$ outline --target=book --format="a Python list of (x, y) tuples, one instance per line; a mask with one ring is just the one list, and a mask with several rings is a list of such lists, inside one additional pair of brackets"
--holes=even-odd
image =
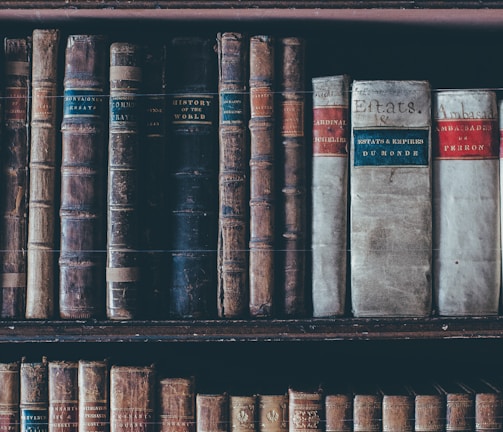
[(110, 432), (138, 431), (147, 432), (153, 432), (155, 428), (156, 372), (155, 366), (151, 365), (145, 366), (135, 366), (113, 365), (110, 370)]
[(2, 150), (1, 154), (2, 164), (2, 186), (0, 206), (2, 213), (0, 232), (0, 278), (2, 291), (0, 317), (10, 319), (21, 319), (25, 317), (27, 250), (27, 224), (28, 202), (29, 126), (30, 119), (29, 108), (29, 100), (31, 92), (31, 37), (23, 38), (4, 38), (5, 83), (3, 93), (5, 98), (3, 115)]
[(410, 386), (410, 391), (414, 398), (414, 430), (418, 432), (441, 432), (444, 430), (446, 414), (446, 404), (445, 397), (435, 385), (426, 379), (414, 381)]
[(371, 385), (365, 385), (359, 384), (354, 387), (353, 408), (353, 432), (377, 432), (381, 431), (382, 423), (382, 394)]
[(50, 361), (48, 364), (48, 380), (49, 402), (49, 432), (79, 432), (79, 411), (78, 362), (70, 361)]
[(500, 233), (499, 161), (498, 114), (495, 91), (487, 90), (455, 90), (435, 92), (434, 97), (435, 144), (434, 149), (434, 193), (433, 197), (434, 217), (433, 231), (435, 300), (438, 314), (444, 316), (475, 316), (496, 315), (499, 309), (501, 268)]
[(31, 134), (29, 164), (29, 194), (28, 217), (26, 319), (45, 319), (53, 317), (55, 305), (56, 267), (55, 254), (56, 210), (57, 206), (55, 197), (56, 179), (56, 166), (58, 155), (59, 140), (57, 134), (58, 108), (57, 98), (58, 94), (58, 79), (59, 45), (60, 29), (34, 29), (32, 35), (32, 80), (31, 103)]
[(321, 388), (313, 391), (307, 390), (300, 390), (289, 387), (288, 392), (289, 432), (323, 432), (325, 422), (324, 411), (324, 396)]
[(278, 73), (279, 109), (278, 166), (279, 183), (277, 188), (280, 199), (277, 207), (278, 213), (278, 257), (277, 274), (279, 275), (278, 302), (277, 315), (285, 317), (300, 317), (306, 315), (305, 289), (306, 241), (306, 164), (307, 154), (306, 150), (304, 116), (305, 112), (305, 39), (298, 37), (283, 37), (278, 39), (277, 53), (279, 64)]
[(325, 397), (325, 426), (326, 432), (348, 432), (352, 431), (353, 423), (353, 394), (348, 390), (342, 391), (342, 388), (340, 391), (328, 394), (328, 392)]
[(462, 385), (471, 391), (475, 398), (475, 431), (497, 431), (503, 429), (503, 398), (501, 390), (497, 384), (483, 378), (470, 376), (461, 381)]
[(218, 215), (218, 122), (218, 89), (217, 57), (213, 49), (213, 40), (205, 37), (176, 37), (171, 40), (169, 53), (171, 59), (170, 81), (171, 131), (170, 142), (175, 151), (171, 158), (170, 190), (172, 194), (170, 244), (170, 270), (169, 283), (170, 289), (169, 306), (170, 316), (174, 318), (208, 318), (216, 315), (216, 282)]
[(105, 104), (105, 96), (108, 92), (108, 47), (107, 38), (102, 35), (70, 35), (67, 39), (65, 54), (63, 117), (61, 126), (62, 140), (60, 214), (59, 299), (59, 314), (62, 319), (80, 319), (99, 318), (104, 316), (105, 289), (106, 201), (106, 168), (107, 122)]
[(106, 273), (106, 302), (107, 318), (114, 320), (132, 319), (138, 316), (138, 304), (139, 288), (141, 281), (139, 252), (140, 240), (139, 213), (139, 147), (142, 138), (141, 134), (142, 110), (140, 96), (142, 89), (142, 51), (140, 45), (127, 42), (113, 42), (110, 47), (110, 76), (108, 163), (107, 204), (107, 250)]
[(414, 399), (407, 387), (389, 381), (381, 386), (382, 398), (382, 430), (388, 432), (405, 432), (414, 430), (414, 410), (415, 406)]
[(195, 432), (196, 426), (196, 400), (195, 377), (182, 378), (172, 377), (160, 378), (158, 389), (159, 411), (159, 432)]
[(79, 432), (107, 432), (109, 429), (109, 365), (107, 360), (84, 360), (80, 359), (78, 363), (78, 428)]
[(438, 387), (444, 395), (446, 403), (446, 410), (445, 431), (474, 431), (475, 409), (475, 401), (474, 395), (471, 391), (454, 380), (446, 379), (443, 381), (437, 383)]
[(432, 255), (431, 232), (432, 228), (431, 131), (431, 95), (429, 83), (425, 81), (354, 81), (352, 89), (352, 118), (350, 162), (351, 166), (350, 194), (351, 294), (353, 315), (357, 317), (384, 317), (427, 316), (431, 315), (432, 291)]
[(230, 430), (233, 432), (250, 432), (257, 431), (257, 399), (256, 395), (229, 395), (229, 408)]
[(40, 362), (30, 362), (23, 358), (20, 365), (20, 400), (19, 404), (20, 414), (20, 428), (21, 432), (34, 432), (32, 431), (44, 432), (48, 432), (49, 416), (48, 410), (49, 404), (48, 381), (48, 364), (47, 360), (44, 356)]
[(0, 363), (0, 385), (2, 390), (0, 393), (0, 430), (8, 432), (19, 432), (20, 428), (19, 406), (20, 400), (20, 366), (19, 362), (12, 362), (10, 363)]
[(227, 393), (216, 394), (196, 393), (196, 432), (230, 432), (229, 425), (229, 398)]
[(289, 428), (288, 409), (289, 406), (288, 401), (288, 394), (259, 394), (257, 397), (257, 412), (258, 430), (261, 432), (287, 432)]
[(349, 85), (350, 79), (348, 75), (312, 78), (313, 95), (312, 160), (311, 204), (312, 292), (313, 317), (324, 317), (341, 316), (345, 314), (347, 293), (346, 276), (348, 249), (347, 241), (348, 189)]
[(274, 65), (275, 57), (275, 42), (274, 37), (266, 35), (258, 35), (250, 37), (249, 51), (250, 61), (249, 76), (250, 110), (249, 128), (250, 132), (250, 231), (249, 254), (249, 288), (250, 292), (249, 307), (249, 313), (252, 318), (273, 317), (274, 311), (275, 262), (274, 253), (276, 204), (274, 163), (275, 159), (275, 69)]
[(219, 199), (219, 207), (217, 281), (217, 309), (219, 318), (242, 318), (248, 315), (249, 301), (248, 268), (248, 256), (247, 249), (249, 233), (248, 203), (249, 199), (248, 174), (249, 157), (247, 80), (248, 64), (248, 39), (242, 33), (226, 32), (217, 34), (219, 69)]

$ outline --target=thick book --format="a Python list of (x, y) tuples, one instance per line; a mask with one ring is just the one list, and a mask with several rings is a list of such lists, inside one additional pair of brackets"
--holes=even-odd
[(306, 313), (305, 271), (306, 267), (306, 204), (306, 162), (307, 158), (305, 130), (305, 39), (298, 37), (278, 38), (277, 54), (279, 63), (277, 80), (279, 97), (278, 108), (278, 179), (277, 191), (279, 199), (277, 216), (278, 224), (277, 252), (278, 256), (277, 264), (278, 290), (277, 315), (284, 317), (303, 317)]
[(153, 432), (155, 429), (155, 405), (156, 395), (155, 391), (156, 379), (156, 373), (155, 366), (151, 365), (147, 366), (135, 366), (113, 365), (110, 370), (110, 432)]
[(499, 166), (498, 114), (495, 92), (490, 90), (454, 90), (450, 91), (439, 91), (434, 94), (434, 105), (433, 109), (435, 125), (434, 164), (434, 194), (433, 198), (434, 216), (433, 232), (435, 297), (438, 314), (444, 316), (482, 316), (499, 314), (501, 268)]
[(106, 311), (108, 319), (117, 320), (132, 319), (138, 317), (138, 299), (141, 280), (139, 250), (140, 241), (139, 210), (139, 155), (141, 139), (141, 119), (142, 111), (140, 94), (142, 90), (142, 50), (140, 45), (127, 42), (113, 42), (110, 47), (110, 75), (108, 162), (107, 211), (107, 242), (106, 281)]
[(259, 432), (287, 432), (289, 429), (288, 408), (289, 406), (287, 394), (257, 394), (257, 427)]
[(248, 316), (249, 300), (248, 255), (247, 250), (249, 234), (248, 201), (249, 158), (248, 117), (248, 100), (247, 96), (248, 84), (248, 38), (241, 33), (227, 32), (217, 34), (219, 69), (219, 201), (217, 283), (217, 297), (218, 317), (223, 318), (242, 318)]
[(79, 400), (78, 373), (79, 371), (78, 362), (72, 361), (50, 361), (48, 365), (49, 415), (49, 432), (79, 432)]
[(62, 319), (80, 319), (99, 318), (104, 316), (105, 289), (105, 270), (106, 220), (105, 216), (106, 200), (106, 169), (107, 125), (105, 98), (108, 92), (108, 45), (106, 37), (102, 35), (70, 35), (67, 39), (65, 54), (63, 117), (61, 127), (62, 139), (60, 224), (59, 289), (59, 314)]
[(414, 429), (414, 408), (415, 410), (414, 398), (407, 387), (398, 383), (392, 382), (393, 378), (391, 378), (383, 385), (379, 387), (382, 395), (382, 430), (386, 432), (412, 432)]
[(425, 379), (410, 383), (410, 391), (414, 398), (414, 430), (417, 432), (444, 432), (446, 411), (446, 402), (444, 394), (431, 382)]
[(448, 432), (457, 432), (474, 431), (475, 409), (475, 398), (474, 393), (454, 380), (446, 379), (442, 382), (437, 382), (438, 387), (442, 392), (445, 398), (446, 404), (446, 411), (445, 430)]
[(20, 401), (20, 366), (19, 362), (14, 362), (10, 363), (0, 363), (0, 430), (7, 432), (20, 432), (20, 427), (19, 407)]
[(79, 360), (78, 365), (78, 428), (79, 432), (108, 432), (109, 428), (109, 365), (107, 360)]
[(48, 378), (48, 363), (45, 357), (39, 362), (29, 362), (23, 358), (20, 367), (20, 401), (19, 405), (20, 413), (20, 428), (21, 432), (48, 432), (49, 417), (48, 408), (49, 407)]
[(357, 384), (354, 389), (353, 406), (353, 432), (377, 432), (381, 431), (382, 423), (382, 394), (372, 385)]
[(60, 33), (58, 29), (35, 29), (32, 34), (32, 80), (31, 103), (31, 134), (29, 164), (29, 189), (27, 267), (26, 319), (45, 319), (53, 317), (55, 307), (56, 267), (55, 241), (57, 207), (55, 197), (58, 138), (57, 131), (58, 109), (58, 83), (59, 41)]
[(421, 317), (431, 315), (432, 291), (432, 206), (431, 139), (431, 95), (429, 83), (425, 81), (354, 81), (352, 89), (351, 167), (350, 194), (351, 292), (353, 314), (358, 317)]
[(353, 392), (349, 389), (341, 389), (343, 388), (335, 390), (327, 390), (327, 393), (325, 397), (325, 428), (326, 432), (349, 432), (353, 430)]
[(257, 395), (229, 395), (229, 409), (230, 431), (233, 432), (253, 432), (258, 431), (257, 414)]
[(300, 390), (289, 387), (288, 392), (289, 431), (290, 432), (323, 432), (325, 423), (324, 410), (324, 395), (322, 389), (310, 390)]
[(216, 293), (218, 212), (218, 90), (217, 56), (213, 49), (214, 40), (204, 37), (176, 37), (171, 40), (170, 48), (171, 68), (169, 72), (171, 111), (171, 125), (170, 146), (175, 150), (171, 156), (171, 184), (170, 188), (172, 205), (170, 212), (170, 275), (167, 282), (170, 287), (169, 311), (172, 318), (208, 318), (216, 315)]
[(31, 38), (4, 38), (4, 54), (5, 70), (3, 95), (5, 99), (4, 105), (1, 160), (2, 184), (0, 207), (2, 214), (0, 230), (0, 261), (1, 303), (0, 318), (21, 319), (25, 317), (26, 281), (27, 258), (26, 253), (27, 246), (28, 186), (29, 144), (29, 125), (30, 121), (29, 104), (31, 89)]
[(270, 317), (274, 314), (275, 261), (274, 257), (275, 237), (275, 183), (275, 71), (275, 42), (274, 37), (265, 35), (250, 36), (249, 53), (249, 65), (250, 118), (249, 122), (250, 138), (250, 230), (249, 253), (249, 287), (250, 291), (249, 308), (250, 316), (255, 318)]
[(312, 299), (313, 317), (328, 317), (344, 315), (346, 310), (347, 286), (346, 282), (348, 247), (347, 243), (348, 187), (349, 87), (350, 78), (346, 75), (332, 76), (312, 78), (313, 98), (311, 200), (311, 220)]
[(181, 378), (177, 377), (167, 377), (159, 380), (158, 391), (158, 416), (159, 432), (195, 432), (196, 426), (196, 385), (194, 377)]
[(229, 398), (226, 393), (216, 394), (197, 393), (196, 398), (196, 432), (230, 432), (229, 425)]

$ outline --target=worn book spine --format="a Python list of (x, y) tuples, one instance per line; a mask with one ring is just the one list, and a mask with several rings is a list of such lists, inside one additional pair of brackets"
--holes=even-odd
[(358, 317), (376, 317), (427, 316), (431, 314), (432, 292), (432, 256), (431, 234), (432, 230), (431, 129), (431, 96), (429, 83), (425, 81), (354, 81), (352, 91), (352, 129), (350, 159), (351, 163), (350, 193), (351, 197), (350, 221), (351, 263), (351, 293), (353, 314)]
[(377, 432), (381, 431), (382, 417), (382, 397), (377, 394), (370, 394), (358, 393), (354, 395), (353, 404), (353, 428), (354, 432)]
[(448, 432), (470, 432), (474, 430), (475, 410), (475, 402), (473, 393), (454, 383), (449, 381), (440, 384), (439, 387), (444, 395), (446, 403), (446, 411), (445, 430)]
[(143, 289), (144, 295), (138, 297), (140, 316), (152, 318), (166, 317), (166, 310), (167, 291), (165, 282), (167, 227), (165, 222), (168, 193), (166, 173), (167, 167), (167, 128), (166, 63), (167, 59), (165, 44), (148, 44), (144, 48), (143, 76), (144, 90), (143, 144), (140, 153), (140, 204), (142, 216), (141, 227), (142, 273)]
[(325, 397), (325, 428), (326, 432), (348, 432), (352, 431), (353, 423), (353, 397), (351, 393), (340, 393), (336, 394), (327, 394)]
[(196, 432), (230, 432), (229, 423), (230, 425), (229, 412), (229, 397), (226, 393), (218, 394), (211, 394), (197, 393), (196, 398)]
[(411, 387), (414, 398), (414, 430), (417, 432), (443, 432), (445, 424), (446, 406), (445, 396), (433, 385), (424, 386), (412, 385)]
[(54, 296), (56, 283), (55, 270), (55, 230), (57, 205), (55, 199), (57, 147), (58, 147), (57, 130), (58, 110), (57, 93), (59, 40), (60, 34), (59, 29), (34, 29), (32, 36), (32, 81), (31, 104), (31, 133), (29, 167), (29, 195), (28, 220), (26, 319), (45, 319), (53, 317), (55, 304)]
[(1, 388), (0, 395), (0, 430), (6, 432), (19, 432), (20, 428), (19, 406), (20, 402), (20, 367), (19, 362), (13, 362), (11, 363), (0, 363), (0, 384)]
[(49, 413), (49, 432), (79, 432), (79, 405), (78, 398), (79, 394), (78, 385), (78, 362), (68, 361), (50, 361), (48, 365)]
[(59, 268), (59, 307), (60, 317), (64, 319), (78, 319), (99, 318), (104, 316), (106, 227), (105, 223), (106, 191), (106, 170), (107, 122), (104, 97), (107, 93), (108, 67), (108, 45), (105, 35), (70, 35), (67, 40), (65, 55), (63, 118), (61, 127), (62, 139), (60, 225), (61, 225)]
[(325, 421), (324, 412), (324, 396), (322, 390), (310, 391), (301, 391), (289, 388), (288, 393), (289, 427), (289, 432), (323, 432)]
[(278, 315), (285, 317), (300, 317), (306, 314), (305, 298), (306, 230), (306, 153), (304, 120), (305, 110), (305, 39), (297, 37), (278, 38), (278, 51), (279, 69), (278, 74), (279, 110), (278, 167), (278, 195), (280, 199), (277, 207), (278, 213), (278, 254), (277, 267), (279, 279), (278, 284)]
[(141, 140), (141, 101), (139, 96), (142, 89), (142, 53), (139, 45), (126, 42), (115, 42), (110, 47), (110, 84), (108, 162), (107, 233), (106, 303), (107, 317), (113, 320), (137, 318), (138, 310), (137, 306), (139, 292), (140, 278), (139, 245), (140, 236), (139, 221), (139, 147)]
[(501, 390), (498, 385), (496, 385), (489, 380), (483, 379), (476, 376), (465, 378), (461, 381), (461, 385), (466, 388), (474, 394), (475, 428), (475, 432), (480, 432), (499, 431), (503, 430), (503, 402)]
[(97, 361), (80, 360), (78, 363), (78, 428), (79, 432), (107, 432), (109, 429), (109, 366), (107, 360)]
[(289, 430), (288, 407), (288, 395), (284, 394), (273, 395), (259, 394), (257, 397), (257, 413), (258, 431), (263, 432), (286, 432)]
[(342, 316), (345, 312), (347, 290), (346, 279), (347, 260), (348, 168), (349, 104), (349, 75), (333, 76), (312, 78), (313, 95), (312, 162), (311, 204), (312, 294), (313, 317), (323, 317)]
[(257, 399), (256, 395), (245, 395), (245, 396), (229, 395), (229, 408), (230, 430), (232, 432), (253, 432), (257, 430)]
[(20, 366), (20, 428), (21, 432), (47, 432), (49, 423), (48, 408), (49, 401), (48, 386), (48, 370), (47, 359), (43, 358), (41, 362), (27, 362), (23, 359)]
[(2, 189), (0, 207), (3, 216), (0, 229), (0, 258), (1, 304), (0, 317), (10, 319), (21, 319), (25, 317), (26, 279), (27, 258), (26, 254), (27, 244), (28, 189), (29, 125), (30, 120), (29, 107), (29, 99), (31, 91), (31, 37), (27, 38), (5, 38), (4, 43), (5, 66), (4, 107), (4, 119), (2, 143)]
[(275, 73), (275, 56), (274, 37), (265, 35), (259, 35), (250, 37), (249, 59), (250, 63), (249, 75), (250, 111), (249, 129), (250, 133), (250, 231), (249, 254), (249, 287), (250, 291), (249, 310), (250, 316), (255, 318), (270, 317), (274, 314), (274, 287), (275, 283), (274, 272), (275, 195), (275, 172), (274, 168), (275, 154), (275, 99), (274, 95)]
[(171, 220), (170, 290), (169, 307), (170, 315), (174, 318), (208, 318), (216, 315), (217, 243), (218, 221), (217, 213), (218, 203), (218, 101), (217, 88), (218, 84), (217, 57), (213, 49), (213, 40), (203, 37), (176, 37), (171, 42), (172, 69), (170, 73), (171, 93), (171, 146), (176, 150), (171, 158), (171, 191), (172, 195)]
[(438, 315), (449, 316), (497, 315), (499, 310), (501, 267), (500, 229), (499, 152), (497, 101), (495, 92), (488, 90), (455, 90), (435, 92), (434, 97), (435, 142), (434, 149), (434, 194), (433, 198), (434, 212), (434, 283)]
[(159, 432), (195, 432), (196, 426), (196, 396), (195, 381), (194, 377), (182, 378), (170, 378), (164, 378), (159, 381), (158, 393), (159, 409), (158, 413), (159, 419)]
[(113, 365), (110, 370), (110, 432), (153, 432), (155, 429), (155, 395), (156, 372), (154, 365), (146, 366), (125, 366)]
[(412, 432), (414, 429), (414, 400), (411, 395), (397, 394), (384, 394), (382, 401), (382, 428), (383, 432)]
[(247, 79), (248, 63), (248, 40), (243, 34), (229, 32), (217, 34), (219, 67), (219, 199), (218, 250), (218, 261), (217, 265), (218, 275), (217, 298), (218, 314), (219, 318), (242, 318), (248, 316), (249, 298), (248, 271), (248, 257), (247, 250), (249, 226), (248, 221), (248, 169), (249, 159)]

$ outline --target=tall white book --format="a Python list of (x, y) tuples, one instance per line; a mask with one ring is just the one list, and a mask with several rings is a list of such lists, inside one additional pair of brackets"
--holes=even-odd
[(353, 314), (358, 317), (390, 317), (427, 316), (431, 314), (432, 284), (431, 268), (432, 258), (432, 212), (431, 201), (432, 187), (431, 164), (431, 91), (428, 81), (354, 81), (352, 89), (352, 116), (350, 166), (350, 200), (351, 295)]

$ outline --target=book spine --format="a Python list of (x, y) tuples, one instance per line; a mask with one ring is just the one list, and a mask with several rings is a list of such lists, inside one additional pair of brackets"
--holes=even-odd
[(213, 49), (213, 41), (203, 37), (181, 37), (172, 39), (171, 47), (174, 68), (171, 72), (171, 120), (172, 146), (177, 150), (172, 158), (171, 171), (171, 190), (173, 195), (171, 213), (170, 300), (169, 310), (172, 318), (208, 318), (216, 315), (216, 275), (218, 184), (217, 173), (218, 167), (217, 86), (218, 82), (217, 65), (217, 58)]
[(196, 426), (196, 416), (195, 381), (193, 377), (189, 378), (165, 378), (160, 380), (159, 385), (159, 432), (195, 432)]
[(289, 420), (289, 432), (323, 432), (325, 422), (324, 413), (324, 400), (322, 391), (308, 392), (298, 391), (290, 388), (288, 392)]
[(107, 318), (115, 320), (136, 318), (138, 311), (137, 305), (140, 280), (140, 266), (138, 253), (140, 236), (139, 225), (139, 198), (138, 194), (139, 184), (138, 174), (141, 115), (141, 105), (139, 95), (142, 83), (142, 56), (140, 46), (129, 43), (114, 42), (110, 47), (110, 88), (109, 139), (107, 219), (107, 266), (106, 273), (107, 289)]
[(475, 431), (480, 432), (498, 431), (503, 430), (503, 425), (502, 421), (503, 417), (503, 403), (501, 394), (498, 391), (493, 393), (477, 393), (475, 396)]
[(226, 393), (220, 394), (207, 394), (197, 393), (196, 398), (196, 432), (230, 432), (229, 425), (229, 398)]
[(49, 402), (48, 385), (48, 370), (47, 361), (44, 357), (41, 362), (35, 363), (22, 362), (20, 368), (20, 420), (21, 432), (47, 432), (49, 421), (48, 406)]
[(261, 432), (288, 432), (288, 395), (258, 395), (257, 400), (258, 414), (257, 412), (258, 430)]
[(49, 410), (49, 432), (78, 432), (79, 428), (78, 377), (78, 362), (60, 361), (51, 361), (48, 366)]
[(249, 312), (252, 317), (269, 317), (273, 316), (274, 298), (274, 248), (275, 218), (275, 174), (274, 167), (275, 153), (274, 149), (275, 141), (275, 129), (274, 84), (275, 70), (274, 65), (275, 53), (273, 36), (259, 36), (250, 37), (250, 64), (249, 79), (250, 101), (250, 118), (249, 122), (250, 138), (250, 232), (249, 255), (249, 281), (250, 297)]
[(230, 396), (229, 398), (229, 405), (230, 411), (229, 415), (230, 421), (230, 430), (233, 432), (253, 432), (257, 430), (257, 406), (256, 395), (244, 396)]
[(448, 432), (466, 432), (474, 430), (474, 423), (475, 415), (474, 398), (472, 394), (452, 393), (446, 394), (446, 419), (445, 430)]
[(434, 96), (435, 143), (434, 150), (434, 254), (434, 274), (435, 298), (439, 315), (449, 316), (498, 315), (500, 297), (501, 257), (500, 244), (500, 205), (499, 174), (498, 112), (495, 92), (487, 90), (467, 91), (438, 91)]
[(155, 429), (155, 387), (156, 375), (154, 366), (146, 366), (142, 367), (136, 366), (121, 366), (113, 365), (110, 371), (110, 432), (153, 432)]
[(445, 422), (445, 401), (442, 395), (417, 395), (415, 398), (415, 418), (414, 425), (416, 432), (441, 432), (444, 430)]
[(354, 81), (353, 86), (352, 108), (351, 165), (351, 234), (351, 293), (353, 314), (358, 317), (430, 316), (431, 312), (432, 286), (431, 263), (432, 259), (431, 228), (432, 224), (431, 183), (431, 96), (429, 83), (425, 81)]
[(353, 414), (353, 402), (351, 394), (332, 394), (330, 395), (326, 395), (325, 400), (325, 406), (326, 432), (348, 432), (352, 431), (353, 421), (352, 422)]
[(2, 292), (0, 318), (19, 319), (25, 316), (27, 249), (28, 161), (29, 151), (29, 99), (31, 88), (30, 78), (31, 74), (31, 38), (6, 38), (4, 42), (5, 62), (5, 80), (4, 95), (5, 99), (2, 156), (2, 173), (3, 181), (0, 207), (3, 214), (0, 230), (0, 277)]
[(106, 38), (101, 35), (70, 35), (67, 40), (65, 59), (63, 117), (61, 128), (62, 137), (61, 188), (60, 219), (61, 229), (59, 267), (60, 271), (59, 298), (60, 317), (66, 319), (79, 319), (98, 318), (104, 316), (105, 247), (106, 165), (106, 113), (104, 107), (107, 90), (107, 47)]
[(78, 364), (78, 412), (79, 416), (78, 423), (78, 428), (79, 432), (107, 432), (109, 428), (109, 367), (107, 361), (92, 361), (80, 360)]
[(380, 396), (372, 394), (355, 394), (353, 401), (353, 428), (354, 432), (378, 432), (381, 430), (382, 416), (382, 401)]
[(297, 37), (287, 37), (278, 39), (280, 67), (278, 81), (280, 94), (279, 109), (280, 126), (278, 139), (281, 143), (278, 157), (280, 164), (278, 195), (282, 198), (278, 208), (279, 255), (278, 268), (280, 276), (278, 313), (285, 317), (299, 317), (305, 315), (305, 278), (306, 242), (306, 155), (304, 118), (305, 110), (305, 40)]
[(14, 362), (12, 363), (0, 363), (0, 387), (2, 390), (0, 393), (0, 430), (7, 432), (18, 432), (20, 429), (19, 406), (20, 402), (20, 367), (18, 362)]
[(50, 319), (54, 313), (55, 259), (55, 242), (56, 204), (55, 197), (56, 175), (57, 143), (56, 125), (57, 121), (57, 87), (59, 40), (60, 33), (58, 29), (34, 29), (32, 36), (32, 76), (31, 109), (31, 135), (29, 165), (29, 195), (28, 220), (26, 319)]
[(311, 201), (312, 286), (313, 317), (343, 316), (345, 312), (346, 296), (347, 241), (348, 187), (349, 79), (347, 75), (312, 78), (313, 89), (312, 168)]
[(144, 134), (142, 150), (140, 154), (140, 194), (142, 214), (141, 231), (142, 253), (142, 275), (144, 296), (138, 296), (140, 315), (155, 318), (165, 317), (167, 296), (165, 280), (167, 228), (165, 223), (166, 215), (167, 180), (166, 176), (167, 160), (167, 135), (166, 58), (166, 47), (162, 44), (146, 44), (144, 51), (144, 116), (143, 120)]
[(412, 397), (407, 395), (384, 395), (382, 402), (382, 428), (383, 432), (410, 432), (414, 430), (414, 401)]
[(249, 156), (247, 128), (248, 117), (247, 102), (247, 70), (248, 50), (246, 37), (239, 33), (222, 33), (217, 36), (219, 60), (219, 104), (220, 108), (219, 125), (219, 214), (218, 237), (218, 288), (218, 315), (222, 318), (241, 318), (247, 316), (249, 304), (248, 265), (247, 243), (248, 239), (248, 168)]

